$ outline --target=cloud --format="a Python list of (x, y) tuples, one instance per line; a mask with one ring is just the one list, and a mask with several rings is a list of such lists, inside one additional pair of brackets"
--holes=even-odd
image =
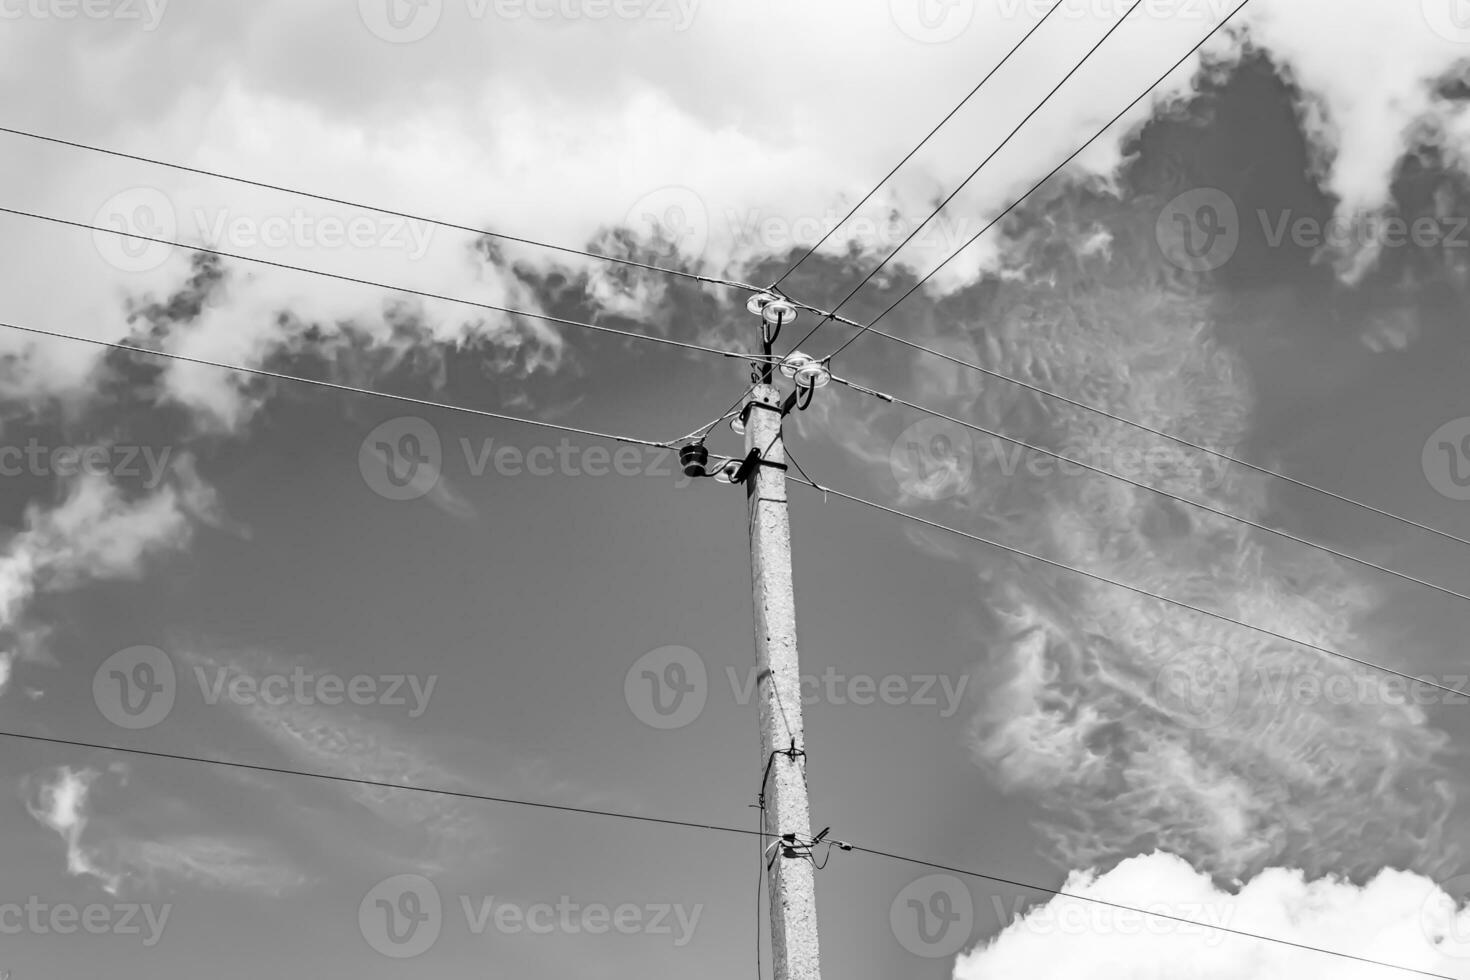
[[(932, 552), (974, 564), (986, 621), (976, 639), (979, 701), (967, 737), (976, 762), (1003, 790), (1037, 802), (1057, 862), (1066, 867), (1104, 866), (1141, 851), (1162, 847), (1227, 880), (1283, 864), (1364, 878), (1387, 864), (1439, 874), (1458, 859), (1445, 828), (1457, 794), (1444, 762), (1447, 740), (1410, 701), (1379, 698), (1301, 700), (1281, 692), (1290, 678), (1361, 686), (1365, 677), (1320, 653), (1055, 568), (934, 538)], [(996, 282), (986, 295), (917, 318), (915, 335), (1000, 373), (1237, 456), (1252, 429), (1255, 400), (1244, 363), (1226, 341), (1235, 326), (1202, 283), (1166, 265), (1153, 239), (1159, 201), (1152, 195), (1055, 193), (1020, 215), (1008, 248), (1017, 277)], [(917, 442), (929, 474), (950, 466), (950, 497), (932, 505), (911, 493), (902, 503), (1004, 544), (1327, 648), (1408, 670), (1432, 651), (1367, 649), (1356, 629), (1371, 622), (1385, 598), (1328, 557), (1272, 540), (1247, 527), (1086, 471), (1030, 466), (1034, 455), (949, 424), (916, 440), (896, 432), (913, 422), (875, 403), (830, 421), (843, 444), (913, 488), (906, 442)], [(1265, 523), (1277, 521), (1264, 477), (1061, 403), (927, 357), (913, 362), (906, 387), (939, 409), (1230, 513)], [(1207, 679), (1181, 695), (1169, 680), (1212, 676), (1229, 679), (1231, 699), (1207, 711), (1216, 688)], [(1072, 248), (1100, 224), (1112, 232), (1110, 249), (1089, 254)], [(969, 448), (969, 453), (930, 451), (940, 445)]]
[[(1273, 867), (1237, 889), (1224, 891), (1176, 856), (1158, 853), (1128, 860), (1109, 873), (1074, 872), (1062, 892), (1266, 936), (1307, 947), (1331, 950), (1449, 977), (1470, 978), (1470, 912), (1432, 880), (1406, 872), (1385, 870), (1361, 887), (1329, 878), (1310, 880), (1299, 871)], [(1056, 897), (1027, 911), (991, 941), (957, 958), (955, 980), (1035, 975), (1064, 976), (1078, 980), (1163, 980), (1186, 976), (1198, 980), (1292, 980), (1309, 975), (1374, 980), (1392, 971), (1306, 949), (1216, 932), (1198, 926), (1126, 912), (1067, 897)]]
[(119, 876), (101, 869), (90, 851), (82, 845), (82, 835), (88, 825), (87, 804), (92, 784), (100, 774), (97, 770), (62, 767), (55, 771), (49, 780), (43, 776), (25, 803), (32, 817), (61, 836), (66, 844), (68, 874), (95, 877), (109, 893), (116, 894), (120, 884)]
[[(99, 769), (63, 767), (27, 778), (26, 806), (33, 818), (62, 837), (66, 845), (68, 874), (95, 879), (104, 890), (116, 896), (125, 889), (151, 891), (183, 883), (199, 887), (255, 894), (279, 895), (304, 885), (306, 878), (267, 842), (239, 836), (155, 832), (146, 837), (131, 831), (123, 818), (93, 819), (93, 797), (105, 781), (110, 790), (120, 790), (129, 777), (126, 766), (115, 765), (105, 773)], [(151, 798), (145, 804), (157, 811), (161, 800)]]
[[(16, 652), (26, 659), (40, 659), (44, 654), (24, 637), (28, 632), (24, 619), (27, 608), (39, 593), (71, 590), (88, 581), (129, 579), (141, 576), (150, 558), (187, 548), (199, 523), (217, 523), (221, 512), (213, 490), (199, 478), (191, 457), (180, 455), (173, 462), (163, 486), (138, 496), (127, 493), (107, 476), (89, 472), (66, 481), (63, 499), (54, 508), (32, 503), (26, 510), (25, 526), (0, 548), (0, 627), (24, 634)], [(29, 633), (32, 640), (38, 638), (33, 629)]]
[[(100, 23), (31, 20), (0, 72), (33, 81), (80, 44), (105, 50), (109, 86), (59, 77), (27, 108), (23, 124), (175, 160), (579, 248), (623, 228), (622, 250), (668, 248), (663, 260), (711, 271), (733, 269), (810, 244), (1033, 24), (1025, 5), (983, 5), (953, 43), (933, 44), (882, 4), (858, 13), (838, 0), (695, 4), (684, 26), (652, 17), (587, 22), (506, 15), (494, 4), (446, 5), (442, 24), (416, 45), (395, 45), (374, 36), (353, 5), (320, 0), (213, 12), (174, 5), (151, 31)], [(8, 137), (13, 153), (0, 168), (38, 212), (294, 263), (504, 305), (535, 308), (513, 268), (567, 269), (589, 294), (619, 310), (664, 288), (567, 254), (503, 243), (503, 263), (476, 261), (473, 235)], [(1208, 19), (1140, 16), (1129, 22), (956, 202), (954, 211), (903, 251), (897, 266), (928, 271), (1013, 192), (1077, 147), (1078, 134), (1108, 118), (1209, 29)], [(1111, 11), (1054, 18), (967, 110), (824, 247), (827, 254), (882, 254), (975, 165), (1112, 22)], [(172, 293), (189, 273), (184, 254), (155, 246), (123, 251), (117, 238), (8, 217), (1, 272), (18, 321), (111, 340), (124, 335), (120, 298)], [(330, 332), (346, 321), (387, 342), (383, 290), (242, 264), (229, 292), (167, 345), (186, 354), (257, 364), (304, 322)], [(420, 312), (434, 341), (507, 337), (554, 349), (558, 331), (428, 300)], [(168, 393), (230, 425), (244, 416), (215, 373), (182, 365), (168, 372)], [(25, 343), (37, 388), (74, 391), (87, 375), (76, 348)], [(1109, 173), (1121, 157), (1117, 141), (1161, 102), (1189, 92), (1190, 64), (1081, 161), (1083, 172)], [(958, 261), (949, 283), (968, 282), (995, 254), (984, 247)], [(777, 71), (753, 74), (740, 37), (758, 37)], [(175, 89), (176, 58), (198, 70), (193, 89)], [(311, 69), (328, 43), (342, 72)], [(872, 119), (912, 121), (873, 127)]]
[[(450, 790), (473, 790), (465, 776), (386, 723), (368, 718), (356, 711), (331, 707), (297, 698), (272, 696), (251, 699), (247, 702), (225, 701), (262, 735), (288, 755), (294, 765), (310, 771), (372, 782), (398, 783)], [(373, 786), (335, 783), (330, 788), (344, 792), (398, 834), (400, 844), (411, 842), (425, 868), (461, 868), (484, 860), (494, 851), (493, 828), (481, 809), (446, 797)], [(258, 683), (264, 677), (320, 676), (314, 669), (267, 652), (245, 650), (227, 653), (206, 653), (194, 648), (182, 655), (192, 681), (200, 677), (211, 690), (228, 691), (237, 680), (248, 679)], [(405, 684), (401, 694), (412, 705), (415, 696)]]

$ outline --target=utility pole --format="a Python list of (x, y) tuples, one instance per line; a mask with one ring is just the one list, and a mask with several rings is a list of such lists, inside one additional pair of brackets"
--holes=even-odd
[[(763, 859), (770, 861), (769, 894), (774, 980), (820, 980), (818, 930), (815, 903), (815, 867), (811, 857), (811, 836), (794, 600), (783, 427), (784, 412), (790, 408), (773, 382), (770, 358), (758, 368), (757, 382), (744, 408), (746, 460), (755, 463), (746, 477), (755, 618), (762, 786), (766, 840), (776, 845)], [(769, 356), (775, 336), (767, 330), (764, 350)]]

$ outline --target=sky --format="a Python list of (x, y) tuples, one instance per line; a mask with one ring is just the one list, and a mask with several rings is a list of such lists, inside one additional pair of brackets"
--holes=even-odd
[[(0, 976), (629, 977), (673, 972), (746, 978), (768, 954), (758, 837), (383, 788), (389, 783), (753, 830), (760, 774), (745, 503), (741, 489), (681, 475), (672, 451), (506, 420), (510, 416), (668, 445), (724, 414), (750, 380), (745, 360), (585, 329), (585, 324), (742, 354), (759, 338), (743, 283), (769, 285), (930, 350), (867, 333), (832, 359), (839, 377), (787, 420), (787, 445), (814, 482), (933, 522), (927, 525), (794, 485), (791, 516), (813, 830), (930, 865), (835, 849), (816, 878), (824, 967), (830, 976), (1176, 978), (1412, 975), (1470, 977), (1465, 752), (1470, 626), (1470, 406), (1464, 393), (1470, 277), (1470, 12), (1460, 0), (1252, 0), (1190, 55), (1236, 5), (1211, 0), (923, 0), (505, 0), (7, 0), (0, 25), (0, 356)], [(802, 348), (821, 356), (857, 332), (828, 322)], [(324, 382), (264, 378), (106, 343)], [(1005, 64), (929, 140), (924, 136), (1005, 57)], [(714, 424), (710, 450), (738, 455), (739, 437)]]

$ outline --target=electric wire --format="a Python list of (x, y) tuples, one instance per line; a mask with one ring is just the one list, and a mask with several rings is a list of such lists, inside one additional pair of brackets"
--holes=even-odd
[(444, 228), (533, 246), (711, 284), (755, 291), (760, 288), (740, 281), (710, 277), (613, 256), (501, 233), (447, 221), (333, 197), (300, 189), (125, 152), (109, 148), (18, 129), (0, 126), (0, 134), (6, 134), (217, 179), (337, 205), (425, 223)]
[(0, 213), (29, 218), (70, 227), (169, 246), (202, 253), (394, 292), (517, 316), (537, 319), (552, 323), (616, 335), (622, 337), (744, 360), (767, 361), (766, 355), (726, 350), (557, 317), (552, 315), (513, 309), (492, 304), (305, 267), (282, 262), (163, 239), (0, 206)]
[(1063, 4), (1066, 0), (1057, 0), (1024, 35), (946, 115), (882, 178), (834, 225), (772, 284), (772, 289), (777, 288), (823, 245), (840, 228), (849, 220), (921, 149), (962, 109), (1047, 21)]
[(173, 761), (182, 761), (271, 774), (293, 776), (368, 787), (422, 793), (445, 797), (624, 820), (746, 836), (760, 836), (746, 828), (561, 804), (518, 798), (489, 795), (463, 790), (456, 790), (281, 767), (118, 746), (54, 737), (0, 730), (0, 737)]
[(901, 397), (878, 392), (835, 376), (832, 380), (868, 395), (912, 409), (927, 415), (1078, 467), (1091, 472), (1155, 494), (1214, 515), (1285, 539), (1455, 598), (1470, 601), (1470, 595), (1331, 547), (1326, 545), (1221, 509), (1204, 502), (1186, 497), (1040, 446), (916, 403)]
[[(993, 370), (976, 363), (882, 330), (869, 327), (870, 332), (880, 337), (995, 379), (1013, 384), (1040, 396), (1056, 400), (1070, 406), (1172, 442), (1198, 452), (1330, 498), (1421, 531), (1461, 544), (1470, 545), (1470, 538), (1461, 537), (1310, 482), (1304, 481), (1272, 468), (1252, 463), (1229, 453), (1208, 447), (1174, 434), (1071, 398), (1063, 394)], [(864, 326), (837, 316), (839, 321), (855, 326)]]
[(821, 360), (827, 363), (866, 333), (936, 274), (1054, 177), (1108, 131), (1139, 103), (1167, 80), (1170, 75), (1179, 68), (1244, 9), (1251, 0), (1243, 0), (1232, 11), (1153, 83), (1049, 173), (983, 226), (977, 233), (923, 277), (866, 325)]
[(1264, 627), (1111, 578), (1105, 575), (1042, 556), (989, 538), (926, 519), (920, 516), (826, 486), (798, 479), (788, 474), (787, 480), (855, 503), (961, 537), (1064, 571), (1174, 606), (1360, 666), (1396, 676), (1412, 683), (1434, 688), (1470, 702), (1470, 690), (1460, 690), (1443, 685), (1429, 678), (1419, 677)]
[[(940, 202), (936, 208), (850, 290), (832, 309), (835, 314), (884, 268), (992, 161), (1051, 100), (1061, 89), (1146, 0), (1134, 0), (1133, 4), (1115, 21), (1103, 35), (1041, 100), (961, 182)], [(830, 315), (817, 323), (802, 339), (797, 346), (805, 343), (831, 319)]]
[(901, 862), (1023, 889), (1036, 891), (1071, 900), (1082, 901), (1118, 910), (1205, 928), (1245, 938), (1273, 943), (1350, 960), (1370, 965), (1443, 980), (1457, 980), (1453, 977), (1394, 963), (1220, 925), (1212, 925), (1162, 912), (1157, 912), (1106, 900), (1039, 886), (1002, 877), (927, 861), (853, 844), (852, 850)]
[(673, 444), (580, 428), (517, 416), (354, 386), (341, 383), (232, 364), (122, 343), (82, 337), (44, 329), (0, 321), (1, 328), (57, 339), (83, 343), (131, 353), (144, 354), (278, 380), (299, 383), (351, 394), (376, 397), (419, 406), (528, 425), (632, 445), (671, 450), (676, 448)]
[[(1, 730), (0, 737), (52, 745), (220, 767), (386, 789), (580, 815), (604, 817), (663, 826), (762, 838), (767, 836), (764, 829), (754, 831), (747, 828), (591, 808), (402, 783), (225, 760)], [(1324, 948), (1117, 903), (1008, 878), (950, 866), (844, 841), (845, 849), (904, 863), (1138, 914), (1159, 918), (1248, 938), (1444, 980), (1455, 978)]]

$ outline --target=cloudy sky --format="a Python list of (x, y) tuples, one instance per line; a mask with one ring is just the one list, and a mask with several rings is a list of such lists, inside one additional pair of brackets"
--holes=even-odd
[[(0, 785), (0, 976), (192, 977), (750, 976), (759, 952), (759, 838), (383, 788), (385, 782), (754, 830), (760, 778), (745, 507), (741, 489), (681, 477), (669, 450), (505, 420), (505, 415), (667, 445), (723, 414), (750, 380), (746, 361), (614, 333), (747, 353), (760, 336), (739, 283), (771, 284), (860, 204), (780, 287), (798, 301), (867, 323), (924, 280), (879, 326), (853, 343), (831, 361), (835, 374), (940, 415), (830, 384), (788, 422), (788, 442), (811, 479), (963, 535), (794, 486), (791, 506), (813, 826), (847, 842), (1040, 887), (1036, 890), (840, 850), (816, 877), (826, 972), (849, 977), (1277, 978), (1317, 975), (1470, 977), (1467, 790), (1470, 689), (1470, 397), (1470, 5), (1452, 0), (1140, 0), (517, 0), (0, 0), (0, 355)], [(1006, 64), (869, 199), (863, 197), (1034, 27)], [(244, 763), (245, 769), (44, 742), (45, 738)], [(828, 322), (803, 347), (826, 355), (857, 331)], [(225, 370), (199, 359), (328, 383), (316, 385)], [(718, 424), (710, 449), (739, 454), (740, 439)], [(991, 220), (1066, 163), (988, 232)]]

